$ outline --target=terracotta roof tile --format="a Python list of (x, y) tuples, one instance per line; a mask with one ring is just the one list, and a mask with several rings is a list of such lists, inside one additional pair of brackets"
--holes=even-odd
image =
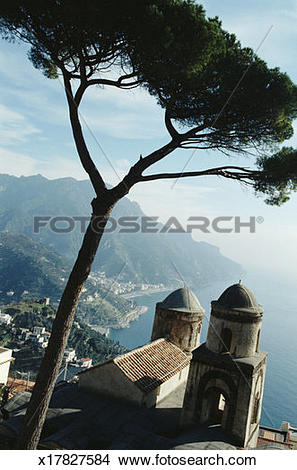
[(166, 339), (161, 338), (153, 342), (115, 358), (112, 361), (123, 373), (143, 391), (148, 392), (154, 389), (169, 379), (189, 364), (191, 357), (187, 355), (176, 346)]
[(35, 384), (35, 382), (31, 381), (28, 382), (28, 385), (26, 380), (17, 379), (10, 377), (8, 377), (7, 386), (10, 387), (10, 393), (9, 397), (11, 397), (16, 394), (27, 390), (27, 384), (28, 386), (28, 391), (32, 391), (33, 388)]

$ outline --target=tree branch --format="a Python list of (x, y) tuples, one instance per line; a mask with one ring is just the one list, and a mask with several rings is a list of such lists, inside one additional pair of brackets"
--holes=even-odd
[(172, 123), (171, 118), (170, 118), (168, 109), (166, 109), (165, 114), (165, 124), (168, 131), (170, 135), (173, 139), (178, 138), (180, 135), (176, 129), (174, 127)]
[(182, 134), (181, 135), (183, 139), (181, 140), (185, 141), (189, 139), (190, 138), (197, 138), (197, 133), (205, 129), (209, 128), (210, 123), (204, 123)]
[(179, 147), (179, 140), (176, 140), (172, 139), (169, 143), (145, 157), (140, 160), (135, 164), (134, 168), (136, 168), (140, 174), (152, 165), (158, 162), (171, 153)]
[[(124, 80), (126, 80), (137, 76), (137, 74), (133, 69), (133, 72), (125, 74), (125, 75), (119, 77), (118, 81), (121, 83)], [(124, 69), (123, 71), (125, 72)]]
[[(75, 95), (75, 102), (77, 103), (77, 107), (80, 104), (83, 94), (88, 87), (94, 85), (104, 85), (113, 86), (122, 89), (131, 89), (136, 87), (142, 82), (135, 80), (137, 81), (132, 82), (124, 83), (121, 81), (125, 78), (121, 76), (118, 80), (114, 81), (115, 80), (103, 79), (97, 79), (87, 80), (82, 83), (81, 84), (77, 91)], [(71, 74), (72, 79), (73, 78), (82, 78), (80, 77), (75, 77)]]
[[(192, 177), (212, 175), (221, 176), (228, 178), (234, 179), (247, 182), (252, 181), (259, 175), (260, 171), (252, 170), (246, 168), (233, 166), (226, 166), (214, 168), (193, 172), (166, 173), (155, 174), (151, 175), (141, 176), (140, 181), (150, 181), (162, 179), (176, 179), (188, 177)], [(231, 171), (235, 169), (237, 171)]]
[[(93, 161), (90, 155), (84, 139), (82, 130), (79, 119), (78, 112), (78, 106), (73, 96), (70, 80), (67, 76), (67, 74), (63, 73), (64, 83), (68, 105), (71, 125), (74, 139), (79, 157), (83, 167), (89, 176), (95, 191), (98, 196), (102, 195), (102, 192), (106, 192), (107, 190), (105, 183)], [(84, 87), (81, 85), (83, 90)]]
[(96, 79), (88, 80), (87, 82), (87, 86), (96, 85), (105, 85), (114, 86), (119, 88), (123, 88), (125, 89), (134, 87), (141, 83), (139, 80), (131, 81), (133, 82), (123, 83), (123, 77), (121, 77), (117, 80), (103, 79)]
[(122, 197), (129, 192), (129, 189), (137, 183), (144, 180), (142, 175), (143, 171), (155, 163), (161, 160), (176, 149), (178, 148), (180, 142), (172, 140), (169, 143), (145, 157), (141, 157), (136, 163), (136, 164), (131, 167), (129, 171), (120, 183), (111, 190), (117, 198)]

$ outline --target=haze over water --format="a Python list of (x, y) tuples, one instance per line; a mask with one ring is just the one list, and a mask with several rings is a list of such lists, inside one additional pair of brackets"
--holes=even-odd
[[(259, 303), (264, 307), (263, 324), (260, 341), (260, 348), (268, 352), (268, 359), (261, 419), (261, 424), (279, 428), (282, 421), (289, 421), (293, 426), (297, 426), (296, 398), (297, 394), (297, 298), (296, 280), (292, 279), (286, 279), (278, 273), (254, 273), (242, 277), (242, 282), (253, 291)], [(120, 343), (129, 349), (133, 349), (150, 341), (156, 302), (162, 301), (169, 293), (162, 292), (136, 298), (137, 304), (148, 306), (148, 311), (136, 321), (130, 324), (130, 328), (119, 330), (111, 330), (110, 338)], [(233, 281), (219, 282), (201, 288), (193, 289), (205, 311), (201, 338), (201, 342), (205, 342), (208, 326), (211, 300), (216, 300), (229, 285), (238, 282), (238, 278)]]

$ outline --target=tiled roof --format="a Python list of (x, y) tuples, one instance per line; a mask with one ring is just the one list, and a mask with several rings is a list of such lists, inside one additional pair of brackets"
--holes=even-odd
[(166, 339), (161, 338), (153, 342), (122, 355), (116, 357), (112, 361), (123, 373), (143, 391), (148, 392), (154, 389), (169, 379), (189, 364), (191, 357), (183, 352), (183, 351)]
[(35, 382), (31, 381), (24, 380), (8, 377), (7, 386), (10, 387), (10, 396), (12, 396), (18, 393), (23, 392), (27, 390), (27, 385), (29, 391), (33, 391), (32, 390), (35, 384)]

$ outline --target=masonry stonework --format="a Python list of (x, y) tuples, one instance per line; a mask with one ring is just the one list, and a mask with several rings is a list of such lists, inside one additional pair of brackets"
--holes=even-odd
[(182, 427), (202, 425), (219, 424), (238, 446), (253, 448), (257, 444), (266, 366), (266, 353), (258, 350), (259, 334), (261, 328), (263, 309), (257, 302), (252, 293), (244, 286), (240, 284), (236, 284), (226, 290), (221, 296), (218, 301), (212, 302), (212, 309), (207, 341), (193, 352), (184, 400), (181, 422)]
[(162, 302), (156, 304), (156, 308), (153, 328), (151, 340), (162, 338), (167, 338), (183, 351), (189, 353), (199, 346), (201, 329), (204, 310), (201, 306), (195, 294), (186, 288), (182, 288), (173, 292)]

